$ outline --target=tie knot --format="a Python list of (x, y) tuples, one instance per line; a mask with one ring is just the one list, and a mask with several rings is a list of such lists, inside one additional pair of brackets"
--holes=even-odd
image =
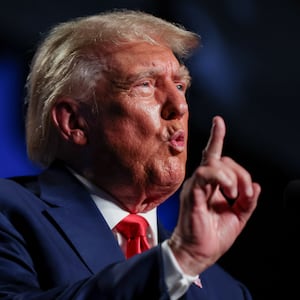
[(150, 248), (150, 246), (147, 240), (146, 233), (149, 225), (146, 219), (138, 215), (134, 214), (130, 214), (118, 223), (115, 228), (118, 232), (124, 236), (126, 240), (126, 248), (125, 255), (127, 259), (134, 255), (145, 251)]
[(128, 239), (133, 239), (138, 236), (146, 236), (146, 232), (149, 225), (146, 219), (138, 215), (134, 214), (129, 214), (116, 225), (116, 230), (126, 237)]

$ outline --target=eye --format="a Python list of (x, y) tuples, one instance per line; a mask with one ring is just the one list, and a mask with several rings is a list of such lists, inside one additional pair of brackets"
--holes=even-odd
[(176, 86), (178, 90), (183, 90), (183, 85), (181, 84), (177, 84)]
[(176, 88), (180, 91), (185, 92), (186, 90), (186, 84), (180, 83), (174, 83), (176, 84)]
[(153, 80), (143, 79), (145, 80), (142, 80), (133, 85), (131, 92), (134, 93), (133, 95), (141, 97), (148, 97), (153, 95), (155, 87), (155, 81)]
[(149, 81), (145, 81), (140, 84), (142, 87), (149, 87), (150, 86), (150, 82)]

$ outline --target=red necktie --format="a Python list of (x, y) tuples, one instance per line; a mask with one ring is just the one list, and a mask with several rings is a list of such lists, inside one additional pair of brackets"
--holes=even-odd
[(146, 219), (138, 215), (134, 214), (130, 214), (118, 223), (115, 228), (118, 232), (124, 236), (127, 241), (127, 248), (125, 256), (129, 258), (134, 255), (142, 252), (150, 248), (146, 235), (147, 229), (149, 225)]

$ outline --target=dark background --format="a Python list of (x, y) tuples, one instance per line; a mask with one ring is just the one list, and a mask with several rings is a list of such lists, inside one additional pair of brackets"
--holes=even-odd
[[(188, 175), (199, 164), (202, 150), (208, 138), (212, 117), (217, 114), (224, 116), (227, 126), (227, 135), (223, 153), (231, 156), (250, 171), (254, 180), (261, 184), (262, 192), (258, 207), (249, 223), (234, 245), (219, 262), (231, 273), (244, 282), (250, 289), (255, 300), (277, 299), (282, 287), (291, 288), (286, 280), (291, 278), (290, 272), (299, 261), (295, 258), (299, 253), (289, 251), (297, 244), (297, 206), (294, 201), (284, 202), (283, 194), (286, 186), (293, 179), (300, 178), (299, 139), (300, 120), (299, 116), (300, 50), (300, 2), (289, 0), (284, 1), (254, 0), (217, 0), (203, 1), (199, 0), (145, 1), (113, 1), (88, 0), (58, 1), (9, 0), (0, 3), (0, 177), (39, 172), (40, 171), (27, 160), (25, 147), (22, 104), (24, 97), (24, 86), (29, 64), (41, 35), (56, 23), (73, 17), (92, 14), (111, 8), (123, 8), (140, 9), (172, 21), (183, 24), (186, 28), (195, 31), (202, 36), (203, 47), (188, 61), (193, 80), (189, 96), (191, 115), (190, 123), (191, 127), (189, 145)], [(177, 194), (160, 208), (160, 213), (167, 227), (173, 228), (176, 220), (178, 204)]]

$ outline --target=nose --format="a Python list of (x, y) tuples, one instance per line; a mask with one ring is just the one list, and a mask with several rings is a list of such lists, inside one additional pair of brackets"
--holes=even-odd
[(163, 119), (167, 120), (178, 119), (182, 118), (184, 115), (188, 113), (188, 105), (184, 94), (177, 90), (176, 91), (168, 94), (163, 105), (161, 114)]

